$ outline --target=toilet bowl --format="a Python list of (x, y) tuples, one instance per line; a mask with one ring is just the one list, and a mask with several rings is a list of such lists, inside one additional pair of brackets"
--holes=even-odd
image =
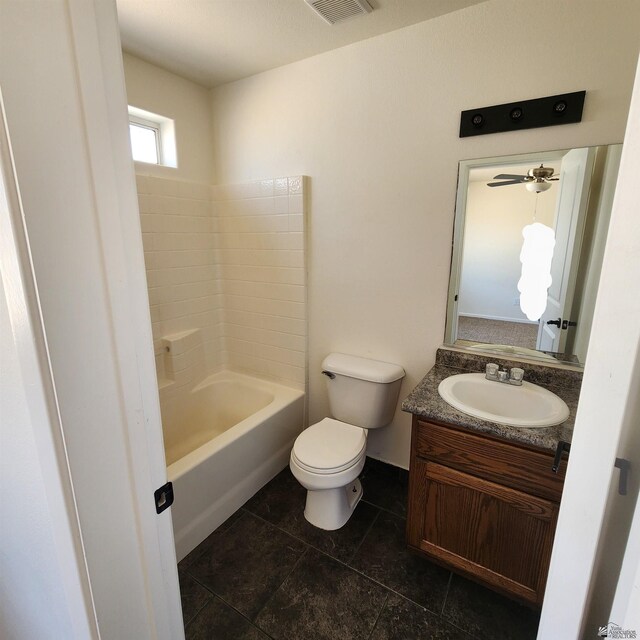
[(332, 418), (327, 417), (304, 430), (295, 441), (290, 458), (290, 470), (307, 492), (304, 516), (311, 524), (324, 530), (335, 530), (345, 525), (363, 495), (359, 476), (365, 464), (368, 429), (383, 427), (391, 422), (397, 401), (400, 385), (405, 373), (398, 365), (342, 354), (333, 353), (326, 357), (322, 364), (322, 373), (327, 376), (327, 381)]
[(358, 477), (364, 466), (366, 454), (367, 431), (361, 428), (328, 417), (306, 429), (297, 439), (291, 452), (290, 468), (294, 476), (307, 491), (307, 496), (304, 514), (307, 521), (319, 528), (327, 530), (336, 530), (346, 523), (362, 496), (362, 488)]

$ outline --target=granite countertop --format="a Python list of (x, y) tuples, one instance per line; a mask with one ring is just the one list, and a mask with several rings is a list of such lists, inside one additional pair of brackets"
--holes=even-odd
[(560, 440), (570, 442), (579, 398), (579, 385), (564, 386), (557, 384), (549, 384), (536, 380), (536, 384), (550, 390), (564, 400), (570, 409), (570, 417), (561, 425), (543, 428), (527, 428), (506, 426), (480, 419), (460, 412), (445, 402), (438, 393), (438, 387), (441, 381), (450, 376), (469, 372), (468, 368), (457, 368), (437, 363), (402, 403), (402, 410), (427, 419), (451, 424), (475, 431), (549, 451), (554, 452)]

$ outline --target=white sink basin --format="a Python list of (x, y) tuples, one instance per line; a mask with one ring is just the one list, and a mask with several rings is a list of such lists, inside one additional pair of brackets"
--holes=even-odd
[(534, 428), (548, 427), (562, 423), (569, 417), (569, 408), (563, 400), (553, 393), (539, 386), (525, 381), (522, 386), (518, 386), (487, 380), (482, 372), (450, 376), (441, 382), (438, 388), (439, 395), (450, 405), (461, 412), (478, 418), (496, 423), (519, 427)]

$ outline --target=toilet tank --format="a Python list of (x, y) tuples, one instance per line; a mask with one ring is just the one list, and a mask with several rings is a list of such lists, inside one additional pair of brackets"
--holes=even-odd
[(402, 380), (405, 375), (404, 369), (398, 365), (339, 353), (331, 353), (322, 362), (322, 371), (326, 376), (331, 414), (335, 419), (367, 429), (372, 429), (385, 426), (392, 421)]

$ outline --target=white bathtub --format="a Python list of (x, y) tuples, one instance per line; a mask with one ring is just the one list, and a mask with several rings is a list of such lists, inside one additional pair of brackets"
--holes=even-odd
[(181, 559), (200, 543), (287, 464), (293, 442), (303, 428), (304, 393), (300, 390), (237, 373), (223, 372), (210, 376), (185, 395), (162, 399), (164, 440), (168, 467), (168, 479), (173, 483), (175, 499), (172, 512), (177, 558)]

